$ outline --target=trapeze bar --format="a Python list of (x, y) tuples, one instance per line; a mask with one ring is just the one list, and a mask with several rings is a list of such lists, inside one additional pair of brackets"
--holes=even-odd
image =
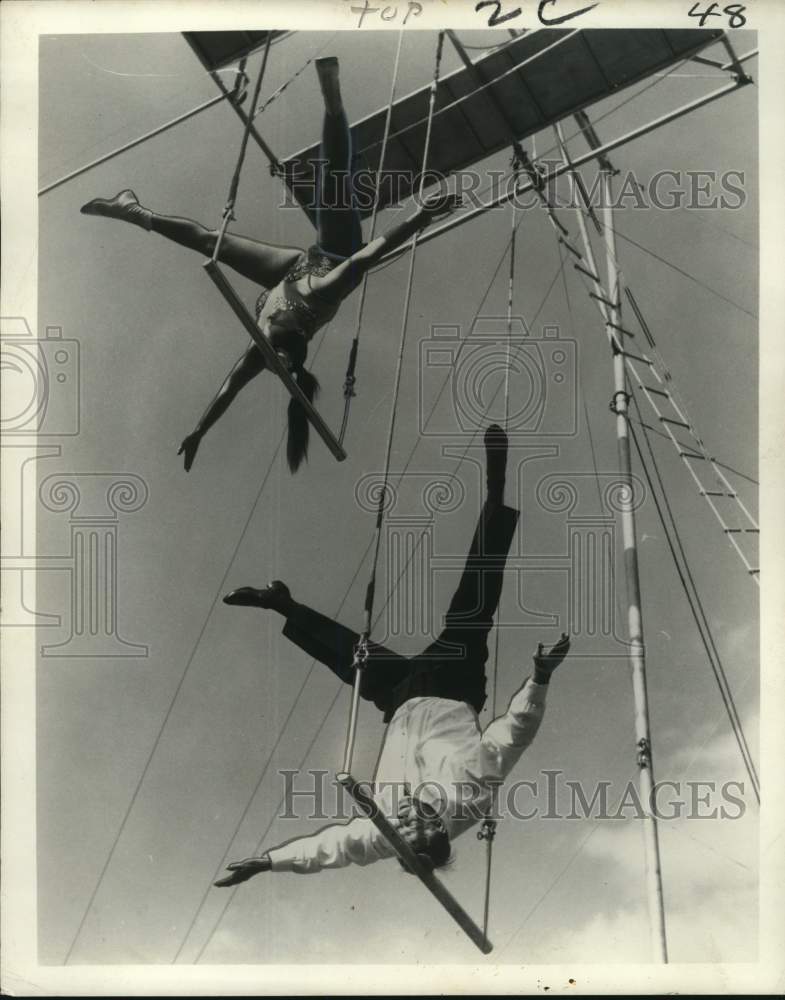
[(268, 341), (262, 334), (253, 318), (217, 264), (212, 259), (204, 262), (204, 268), (262, 353), (267, 367), (280, 378), (290, 395), (300, 403), (305, 411), (309, 421), (338, 461), (342, 461), (348, 456), (319, 414), (297, 384)]
[[(570, 162), (561, 164), (543, 174), (543, 182), (548, 183), (565, 173), (600, 157), (604, 154), (627, 144), (661, 127), (741, 88), (752, 82), (747, 78), (742, 78), (674, 110), (597, 148), (580, 155)], [(495, 208), (500, 207), (534, 189), (530, 180), (512, 190), (500, 195), (491, 201), (452, 219), (435, 228), (426, 230), (418, 236), (418, 247), (465, 223), (478, 217)], [(387, 262), (406, 248), (400, 248), (386, 254), (381, 258), (380, 263)]]
[(372, 797), (355, 780), (350, 774), (344, 772), (337, 775), (337, 780), (379, 830), (394, 850), (399, 858), (432, 894), (473, 942), (485, 955), (492, 951), (493, 945), (432, 871), (423, 865), (417, 855), (391, 824)]

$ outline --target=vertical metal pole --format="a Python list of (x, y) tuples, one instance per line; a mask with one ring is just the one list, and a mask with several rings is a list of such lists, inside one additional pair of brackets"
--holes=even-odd
[[(640, 797), (643, 810), (648, 905), (653, 958), (667, 964), (667, 949), (657, 822), (652, 806), (653, 774), (638, 563), (632, 485), (626, 376), (624, 357), (617, 346), (618, 340), (613, 337), (614, 403), (620, 469), (625, 493), (621, 503), (621, 515), (628, 608), (629, 654), (635, 706), (635, 728)], [(610, 321), (621, 327), (620, 275), (617, 261), (613, 211), (613, 186), (611, 173), (603, 169), (603, 212), (608, 280), (608, 296), (613, 305), (610, 311)]]

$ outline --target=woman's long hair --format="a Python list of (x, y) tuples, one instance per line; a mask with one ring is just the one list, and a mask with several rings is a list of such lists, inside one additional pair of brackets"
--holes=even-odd
[[(309, 402), (313, 402), (319, 393), (319, 382), (313, 374), (303, 367), (307, 354), (307, 345), (302, 335), (294, 331), (288, 331), (273, 338), (276, 349), (284, 350), (289, 357), (293, 377)], [(291, 398), (288, 407), (287, 461), (291, 472), (296, 472), (306, 457), (308, 451), (310, 426), (305, 409), (295, 398)]]
[[(303, 460), (307, 457), (309, 438), (310, 425), (305, 409), (297, 399), (291, 397), (288, 408), (287, 460), (291, 473), (296, 472)], [(302, 366), (294, 367), (292, 375), (309, 402), (313, 402), (318, 394), (320, 386), (316, 377)]]

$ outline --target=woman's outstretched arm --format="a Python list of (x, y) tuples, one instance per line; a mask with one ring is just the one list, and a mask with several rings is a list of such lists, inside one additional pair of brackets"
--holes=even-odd
[(426, 199), (421, 207), (412, 216), (397, 224), (365, 246), (324, 276), (312, 277), (310, 287), (321, 299), (334, 304), (339, 303), (357, 287), (368, 270), (377, 264), (383, 255), (401, 246), (417, 232), (423, 229), (432, 222), (458, 208), (462, 203), (459, 196), (439, 194)]
[(217, 394), (210, 403), (193, 432), (184, 439), (178, 451), (178, 455), (183, 453), (185, 470), (189, 472), (203, 436), (226, 411), (242, 388), (265, 369), (264, 357), (256, 346), (252, 345), (238, 360), (224, 380)]

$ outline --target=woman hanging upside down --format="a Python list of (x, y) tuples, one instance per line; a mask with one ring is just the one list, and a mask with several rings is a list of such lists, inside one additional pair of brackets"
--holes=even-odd
[[(416, 213), (367, 245), (362, 244), (361, 220), (352, 200), (352, 162), (351, 135), (340, 92), (338, 61), (332, 57), (315, 61), (325, 107), (320, 160), (322, 164), (317, 181), (317, 243), (305, 250), (269, 244), (226, 232), (220, 246), (218, 260), (265, 288), (255, 305), (258, 324), (309, 400), (313, 400), (318, 390), (317, 378), (304, 367), (309, 343), (320, 328), (332, 320), (344, 299), (357, 288), (366, 272), (386, 253), (406, 242), (413, 234), (457, 206), (457, 199), (441, 194), (426, 200)], [(80, 208), (82, 213), (126, 221), (207, 256), (213, 255), (218, 233), (190, 219), (160, 215), (142, 206), (132, 190), (126, 189), (111, 199), (94, 199)], [(203, 436), (226, 410), (242, 388), (265, 369), (264, 356), (253, 343), (233, 367), (192, 433), (184, 439), (177, 454), (183, 454), (186, 471), (190, 470)], [(309, 426), (304, 409), (294, 398), (289, 402), (287, 456), (290, 469), (295, 472), (307, 454)]]
[[(408, 658), (370, 642), (360, 690), (361, 697), (376, 704), (388, 725), (375, 776), (377, 799), (391, 823), (427, 865), (440, 868), (451, 858), (451, 840), (492, 812), (495, 792), (533, 739), (542, 720), (550, 677), (569, 651), (570, 640), (566, 634), (547, 652), (540, 643), (535, 655), (533, 674), (513, 696), (506, 711), (481, 731), (477, 717), (486, 699), (485, 665), (488, 658), (488, 637), (499, 600), (507, 556), (519, 514), (503, 502), (507, 440), (501, 428), (493, 424), (486, 433), (488, 492), (457, 590), (449, 607), (441, 635), (416, 657)], [(364, 866), (396, 854), (369, 818), (357, 818), (345, 824), (336, 824), (268, 850), (264, 855), (229, 864), (230, 874), (214, 884), (230, 887), (265, 871), (285, 871), (307, 874), (355, 864)], [(294, 600), (285, 584), (277, 580), (261, 591), (246, 586), (224, 597), (225, 603), (273, 610), (285, 617), (284, 635), (350, 685), (353, 681), (353, 654), (358, 634)]]

